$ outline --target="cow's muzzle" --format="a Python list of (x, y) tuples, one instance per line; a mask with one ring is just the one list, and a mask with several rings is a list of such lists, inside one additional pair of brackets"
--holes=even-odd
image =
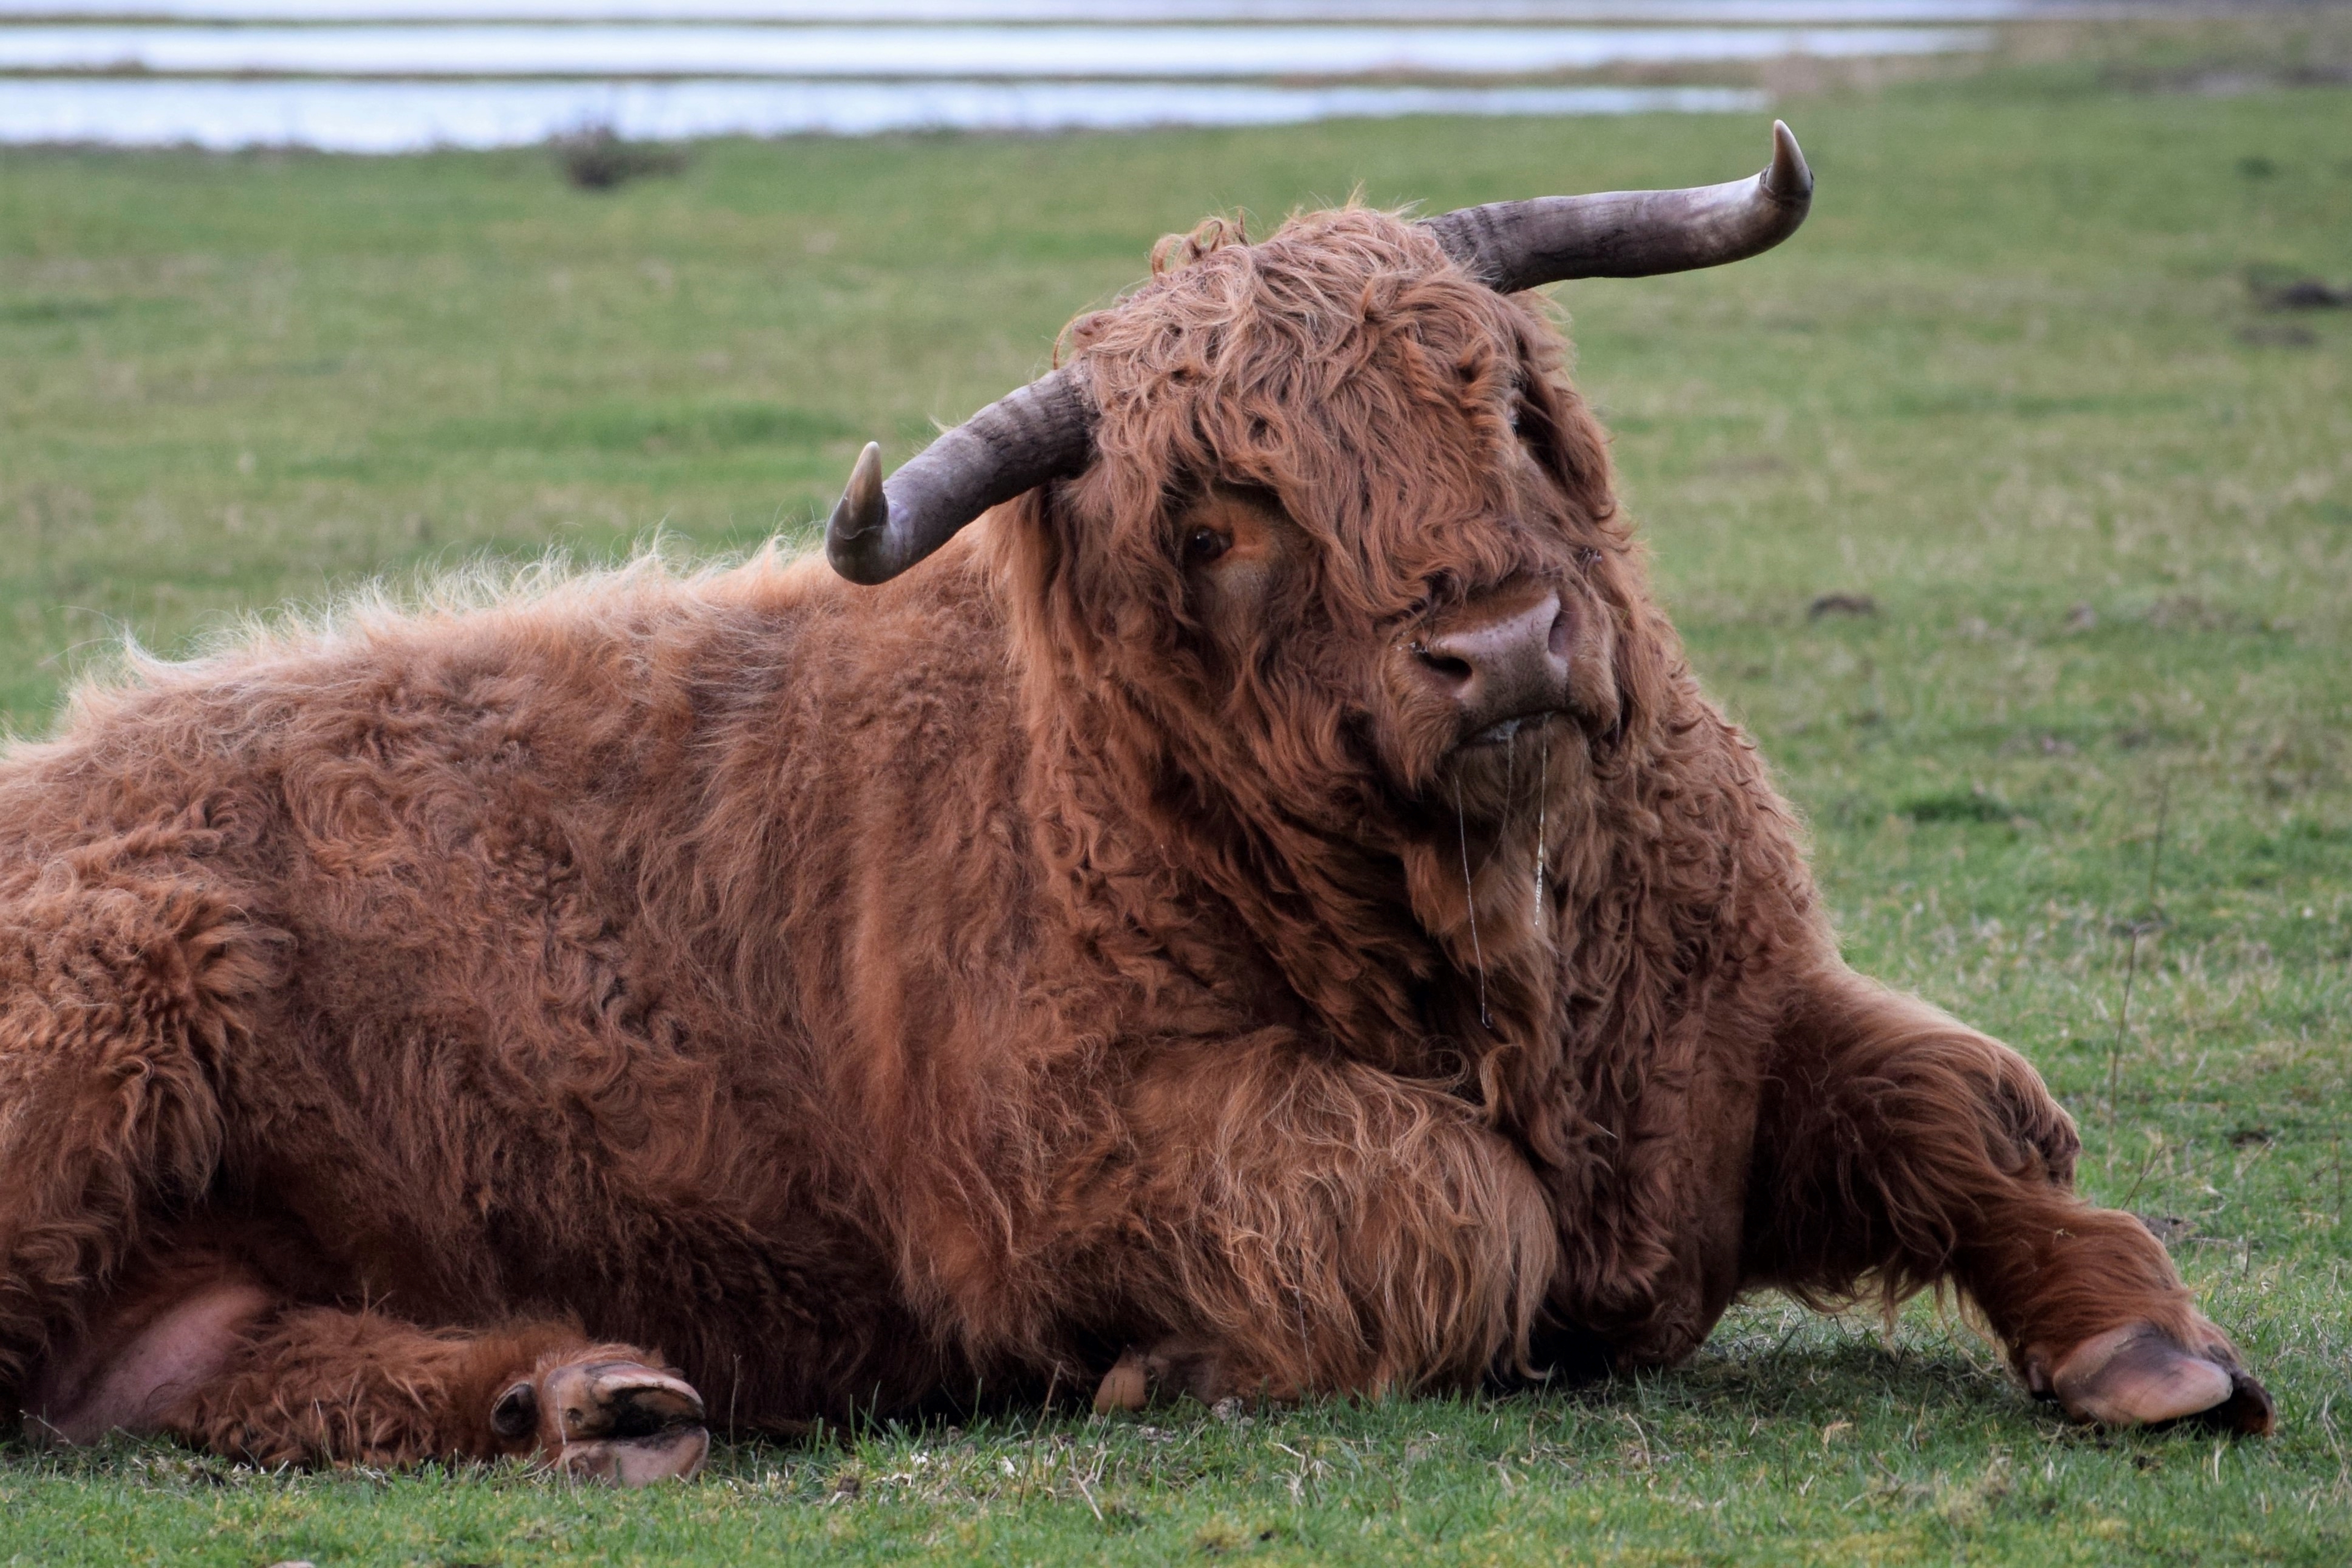
[(1463, 746), (1504, 745), (1522, 727), (1564, 709), (1570, 702), (1570, 619), (1557, 591), (1549, 589), (1474, 602), (1447, 619), (1436, 633), (1410, 645), (1423, 678), (1454, 706)]

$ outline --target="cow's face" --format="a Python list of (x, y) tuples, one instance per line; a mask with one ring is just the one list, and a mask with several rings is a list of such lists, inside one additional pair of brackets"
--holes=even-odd
[(1623, 719), (1617, 672), (1639, 580), (1611, 506), (1601, 436), (1561, 373), (1559, 336), (1530, 305), (1470, 280), (1423, 231), (1376, 212), (1349, 208), (1295, 221), (1262, 245), (1200, 243), (1136, 298), (1075, 328), (1076, 362), (1097, 402), (1096, 462), (1013, 525), (1027, 591), (1043, 597), (1045, 643), (1139, 698), (1192, 761), (1224, 779), (1241, 767), (1306, 814), (1359, 815), (1378, 801), (1488, 818), (1525, 804), (1557, 752), (1560, 765)]

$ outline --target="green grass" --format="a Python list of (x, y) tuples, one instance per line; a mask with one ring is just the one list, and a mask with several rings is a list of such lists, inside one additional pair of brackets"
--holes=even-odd
[[(2083, 1123), (2087, 1189), (2172, 1225), (2179, 1261), (2278, 1394), (2283, 1434), (2267, 1443), (2070, 1430), (2004, 1383), (1984, 1345), (1917, 1305), (1895, 1326), (1810, 1319), (1770, 1299), (1739, 1309), (1691, 1368), (1565, 1396), (1327, 1406), (1228, 1421), (1191, 1406), (1137, 1420), (1022, 1419), (719, 1453), (703, 1485), (646, 1496), (577, 1492), (511, 1474), (262, 1476), (152, 1444), (59, 1457), (0, 1446), (0, 1559), (49, 1563), (877, 1561), (2346, 1562), (2352, 1551), (2352, 1232), (2346, 1221), (2352, 937), (2352, 315), (2264, 316), (2249, 299), (2249, 267), (2352, 276), (2352, 92), (2326, 87), (2221, 99), (2127, 91), (2097, 66), (2063, 61), (1788, 106), (1822, 180), (1815, 219), (1784, 251), (1716, 274), (1559, 289), (1668, 598), (1706, 683), (1756, 731), (1815, 829), (1821, 871), (1854, 961), (2013, 1040)], [(1044, 365), (1061, 322), (1136, 278), (1153, 237), (1236, 204), (1265, 217), (1349, 193), (1434, 207), (1538, 191), (1715, 180), (1759, 163), (1764, 127), (1749, 118), (1366, 125), (1150, 136), (709, 145), (682, 174), (593, 196), (564, 188), (541, 152), (391, 160), (0, 152), (0, 707), (37, 731), (67, 679), (126, 630), (168, 650), (251, 609), (555, 544), (599, 559), (656, 530), (708, 551), (805, 527), (869, 434), (905, 452)], [(1830, 592), (1869, 596), (1874, 614), (1806, 614)]]

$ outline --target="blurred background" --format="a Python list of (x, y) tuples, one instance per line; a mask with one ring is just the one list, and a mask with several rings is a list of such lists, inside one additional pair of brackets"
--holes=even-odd
[(4, 0), (0, 30), (0, 140), (232, 147), (271, 143), (359, 152), (513, 144), (593, 128), (627, 139), (930, 129), (1034, 131), (1172, 125), (1288, 123), (1339, 116), (1606, 113), (1756, 108), (1761, 93), (1721, 85), (1726, 70), (1763, 62), (1885, 60), (1986, 51), (1990, 23), (2092, 17), (2118, 8), (2078, 0)]

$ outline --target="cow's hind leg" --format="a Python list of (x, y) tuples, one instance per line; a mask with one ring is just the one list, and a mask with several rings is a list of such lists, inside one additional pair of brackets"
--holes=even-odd
[(252, 1010), (274, 977), (274, 938), (173, 853), (203, 835), (161, 831), (89, 845), (0, 886), (0, 1408), (21, 1407), (33, 1433), (78, 1441), (114, 1429), (173, 1432), (225, 1453), (266, 1463), (396, 1463), (536, 1452), (565, 1471), (632, 1482), (694, 1472), (707, 1449), (698, 1397), (654, 1357), (622, 1346), (597, 1345), (565, 1325), (528, 1324), (485, 1332), (433, 1332), (374, 1313), (290, 1307), (251, 1277), (216, 1261), (154, 1258), (173, 1220), (206, 1198), (225, 1143), (221, 1085), (251, 1040)]
[(1948, 1281), (1967, 1293), (2004, 1342), (2021, 1377), (2077, 1416), (2115, 1426), (2189, 1419), (2230, 1430), (2268, 1432), (2273, 1406), (2223, 1333), (2199, 1312), (2161, 1245), (2133, 1216), (2084, 1204), (2071, 1187), (2078, 1141), (2070, 1121), (2021, 1056), (1916, 1001), (1843, 975), (1830, 977), (1790, 1020), (1759, 1130), (1746, 1266), (1748, 1283), (1783, 1286), (1810, 1300), (1838, 1299), (1872, 1281), (1893, 1296)]
[(69, 1335), (137, 1249), (156, 1216), (197, 1201), (211, 1182), (223, 1141), (218, 1090), (225, 1055), (245, 1030), (244, 1009), (267, 979), (268, 944), (216, 893), (169, 877), (131, 878), (67, 860), (0, 893), (0, 1407), (51, 1341)]
[(221, 1375), (193, 1392), (164, 1415), (163, 1428), (205, 1448), (262, 1464), (403, 1466), (431, 1460), (531, 1457), (560, 1473), (632, 1486), (696, 1475), (709, 1452), (703, 1406), (696, 1391), (656, 1355), (626, 1345), (594, 1343), (566, 1322), (521, 1322), (481, 1330), (426, 1330), (376, 1312), (304, 1308), (287, 1312), (257, 1326)]
[(696, 1474), (709, 1449), (699, 1396), (656, 1355), (624, 1345), (597, 1343), (565, 1322), (520, 1322), (480, 1330), (428, 1330), (378, 1312), (287, 1305), (249, 1272), (200, 1260), (153, 1271), (93, 1319), (78, 1342), (47, 1362), (30, 1385), (26, 1414), (31, 1430), (68, 1443), (89, 1442), (112, 1430), (173, 1435), (222, 1455), (262, 1465), (403, 1467), (428, 1461), (531, 1458), (563, 1474), (633, 1485)]

